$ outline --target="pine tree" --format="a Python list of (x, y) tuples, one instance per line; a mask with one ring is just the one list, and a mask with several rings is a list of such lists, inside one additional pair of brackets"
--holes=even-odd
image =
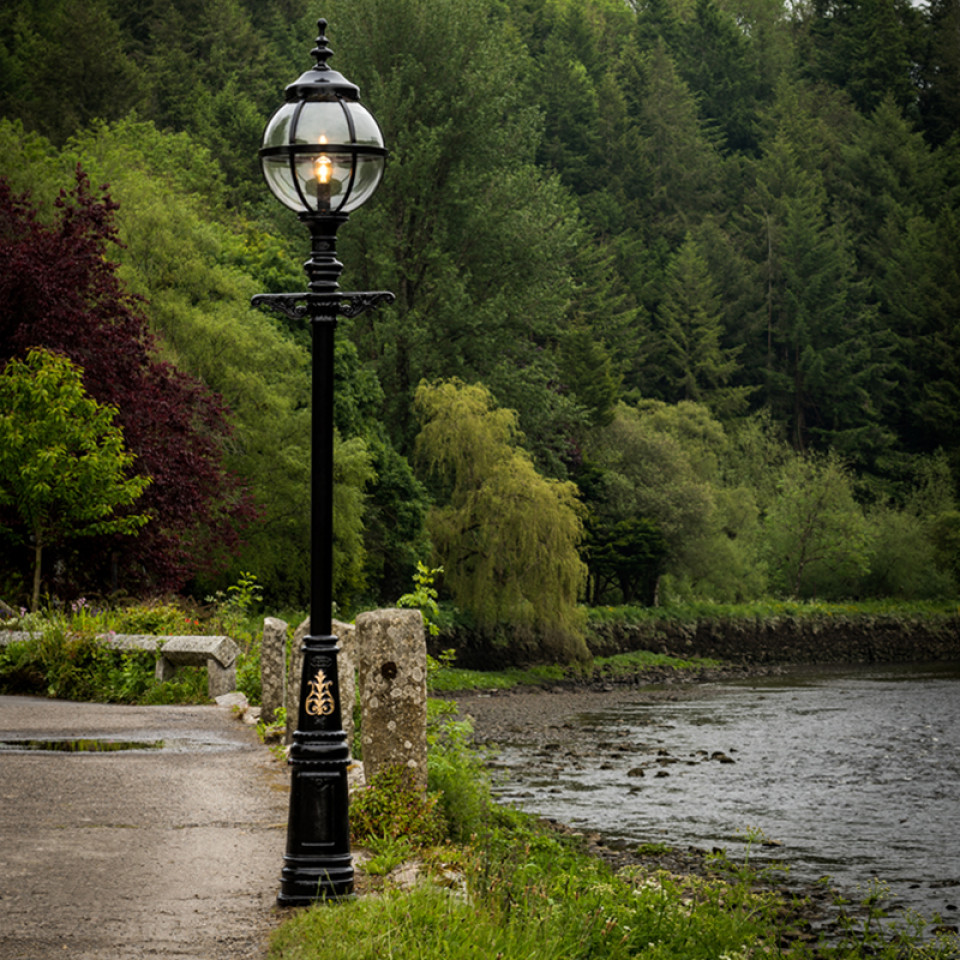
[(875, 309), (867, 302), (865, 290), (857, 282), (848, 238), (841, 225), (829, 222), (823, 178), (801, 165), (790, 134), (784, 130), (768, 147), (757, 169), (757, 184), (750, 204), (761, 243), (757, 246), (765, 289), (766, 400), (777, 418), (789, 425), (789, 437), (796, 450), (805, 451), (813, 441), (820, 445), (837, 444), (844, 454), (862, 463), (872, 463), (885, 451), (892, 438), (884, 422), (887, 381), (891, 365), (892, 339), (879, 328)]
[(931, 0), (928, 8), (926, 28), (926, 47), (921, 68), (920, 108), (924, 132), (933, 145), (943, 145), (956, 135), (960, 113), (960, 0)]
[(663, 372), (659, 394), (668, 401), (689, 400), (706, 403), (720, 419), (744, 413), (747, 404), (749, 389), (730, 385), (738, 370), (737, 356), (739, 348), (723, 347), (722, 307), (715, 284), (696, 240), (689, 234), (668, 268), (663, 297), (656, 320), (656, 332), (651, 336), (654, 360)]
[(725, 10), (714, 0), (697, 0), (694, 17), (683, 29), (677, 64), (685, 80), (698, 100), (700, 117), (707, 126), (722, 133), (724, 145), (730, 151), (754, 152), (757, 145), (757, 113), (760, 100), (765, 95), (759, 60), (753, 50), (754, 40), (731, 13)]
[(364, 360), (375, 368), (384, 390), (382, 418), (401, 452), (410, 453), (416, 429), (410, 405), (418, 381), (453, 377), (486, 383), (500, 401), (520, 411), (530, 447), (555, 471), (563, 471), (557, 456), (581, 413), (555, 389), (559, 381), (556, 347), (573, 289), (570, 263), (585, 235), (570, 196), (557, 179), (539, 171), (533, 162), (539, 139), (538, 110), (523, 92), (532, 67), (523, 48), (485, 0), (350, 0), (349, 15), (328, 7), (331, 24), (336, 23), (337, 67), (357, 83), (380, 122), (391, 151), (390, 172), (372, 203), (355, 214), (342, 236), (343, 259), (352, 273), (344, 281), (362, 289), (383, 288), (395, 291), (397, 303), (344, 325)]
[(815, 81), (827, 81), (844, 89), (863, 113), (869, 113), (889, 94), (901, 109), (915, 109), (917, 91), (912, 74), (915, 64), (919, 62), (922, 44), (920, 12), (906, 0), (814, 0), (811, 14), (805, 24), (808, 30), (807, 43), (801, 48), (808, 78)]

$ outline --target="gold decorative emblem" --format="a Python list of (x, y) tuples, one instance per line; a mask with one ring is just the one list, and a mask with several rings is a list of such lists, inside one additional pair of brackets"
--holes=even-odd
[(317, 672), (315, 679), (309, 682), (310, 692), (306, 701), (306, 711), (309, 715), (318, 716), (329, 716), (335, 711), (335, 701), (331, 691), (332, 681), (328, 680), (322, 669)]

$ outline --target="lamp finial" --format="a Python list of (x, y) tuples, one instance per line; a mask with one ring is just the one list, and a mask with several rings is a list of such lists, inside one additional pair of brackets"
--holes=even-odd
[(316, 59), (317, 64), (314, 69), (321, 70), (325, 70), (329, 69), (326, 62), (333, 53), (328, 44), (328, 40), (325, 34), (328, 22), (324, 17), (317, 21), (319, 34), (316, 40), (317, 46), (311, 51), (311, 55)]

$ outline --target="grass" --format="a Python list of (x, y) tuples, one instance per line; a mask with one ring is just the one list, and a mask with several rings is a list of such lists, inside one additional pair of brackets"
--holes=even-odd
[[(957, 957), (955, 937), (923, 943), (915, 930), (887, 931), (876, 924), (876, 903), (865, 918), (848, 923), (830, 943), (821, 942), (806, 929), (803, 902), (757, 881), (763, 879), (745, 864), (733, 872), (719, 864), (715, 875), (678, 876), (645, 864), (616, 871), (584, 850), (579, 841), (541, 829), (530, 820), (509, 810), (503, 810), (454, 857), (459, 873), (439, 868), (408, 889), (380, 885), (377, 894), (341, 904), (319, 904), (289, 917), (272, 936), (268, 960), (560, 960), (748, 960), (788, 956), (796, 960), (908, 960), (946, 960)], [(434, 851), (432, 863), (447, 863)]]
[(439, 883), (424, 882), (409, 890), (386, 889), (380, 896), (334, 907), (322, 904), (287, 921), (272, 938), (270, 960), (385, 960), (395, 958), (566, 960), (597, 957), (618, 960), (643, 954), (650, 957), (718, 958), (777, 941), (777, 932), (769, 926), (770, 910), (780, 908), (773, 895), (751, 892), (746, 885), (673, 878), (656, 872), (616, 875), (606, 865), (578, 849), (575, 843), (534, 829), (527, 820), (504, 813), (501, 822), (475, 838), (463, 858), (459, 882), (451, 886), (448, 875)]
[(596, 657), (588, 667), (581, 666), (539, 665), (526, 668), (510, 668), (499, 671), (481, 671), (442, 665), (430, 672), (428, 680), (429, 690), (434, 693), (463, 692), (473, 690), (506, 690), (522, 686), (534, 687), (567, 682), (586, 682), (631, 677), (642, 671), (661, 668), (683, 672), (693, 672), (721, 666), (721, 661), (705, 658), (683, 659), (648, 651), (634, 651), (609, 657)]
[(484, 671), (446, 666), (431, 672), (428, 681), (431, 692), (444, 692), (474, 690), (504, 690), (524, 685), (534, 686), (552, 682), (559, 682), (568, 677), (567, 671), (559, 665), (541, 665), (528, 668), (511, 668), (501, 671)]
[(955, 599), (923, 601), (907, 601), (891, 599), (864, 601), (827, 602), (812, 600), (782, 600), (774, 598), (764, 598), (742, 603), (715, 603), (707, 600), (672, 603), (657, 607), (629, 606), (603, 606), (587, 608), (588, 623), (601, 624), (605, 622), (646, 623), (664, 620), (686, 622), (691, 622), (703, 619), (767, 619), (781, 617), (853, 617), (892, 616), (903, 618), (918, 616), (955, 616), (960, 614), (960, 603)]
[(601, 678), (608, 677), (613, 678), (630, 675), (642, 670), (664, 668), (680, 671), (696, 671), (723, 666), (721, 661), (708, 658), (695, 658), (685, 659), (643, 650), (629, 652), (608, 657), (595, 657), (593, 663), (593, 673)]

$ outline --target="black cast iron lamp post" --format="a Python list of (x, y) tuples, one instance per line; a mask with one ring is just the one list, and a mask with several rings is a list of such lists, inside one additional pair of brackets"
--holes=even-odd
[(332, 634), (334, 334), (338, 315), (355, 316), (377, 303), (394, 300), (389, 292), (340, 292), (338, 281), (342, 268), (335, 251), (336, 232), (351, 212), (372, 196), (382, 176), (386, 152), (378, 124), (359, 101), (359, 89), (326, 64), (331, 54), (325, 34), (327, 22), (321, 18), (313, 56), (317, 64), (285, 89), (285, 102), (267, 123), (259, 156), (269, 189), (309, 227), (312, 240), (311, 256), (304, 266), (309, 281), (307, 292), (257, 295), (252, 302), (296, 319), (310, 320), (312, 334), (311, 546), (310, 631), (304, 639), (300, 702), (290, 755), (291, 789), (287, 839), (278, 904), (297, 907), (322, 899), (340, 899), (353, 893), (353, 871), (349, 840), (347, 769), (350, 751), (343, 728), (337, 664), (338, 638)]

